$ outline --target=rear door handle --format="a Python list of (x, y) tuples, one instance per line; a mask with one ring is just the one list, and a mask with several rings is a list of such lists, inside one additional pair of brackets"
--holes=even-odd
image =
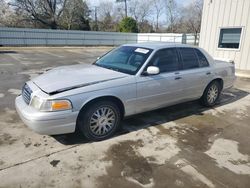
[(181, 77), (175, 77), (175, 80), (179, 80), (183, 78)]
[(206, 75), (211, 75), (211, 72), (206, 72)]

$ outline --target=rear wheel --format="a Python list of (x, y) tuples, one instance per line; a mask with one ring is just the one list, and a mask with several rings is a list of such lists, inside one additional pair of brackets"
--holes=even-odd
[(103, 140), (108, 138), (114, 135), (114, 134), (119, 127), (120, 122), (121, 118), (121, 114), (119, 109), (117, 105), (114, 102), (110, 101), (99, 101), (89, 106), (84, 110), (80, 112), (78, 120), (77, 125), (80, 131), (88, 140), (97, 141)]
[(214, 81), (210, 83), (205, 90), (201, 99), (202, 104), (208, 107), (214, 106), (218, 100), (220, 96), (221, 90), (221, 86), (218, 81)]

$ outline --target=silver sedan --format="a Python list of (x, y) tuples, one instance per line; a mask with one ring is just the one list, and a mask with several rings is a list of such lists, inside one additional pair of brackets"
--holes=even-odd
[(232, 86), (235, 78), (235, 69), (233, 63), (226, 62), (215, 60), (201, 48), (181, 44), (161, 43), (142, 43), (140, 44), (129, 44), (121, 46), (109, 52), (102, 57), (97, 59), (92, 65), (79, 65), (58, 67), (47, 72), (25, 83), (22, 90), (22, 95), (16, 98), (16, 109), (24, 123), (37, 132), (41, 134), (53, 135), (58, 134), (71, 133), (78, 129), (88, 140), (102, 140), (112, 136), (120, 126), (120, 122), (124, 117), (168, 106), (187, 101), (199, 99), (205, 106), (212, 106), (216, 104), (222, 90)]

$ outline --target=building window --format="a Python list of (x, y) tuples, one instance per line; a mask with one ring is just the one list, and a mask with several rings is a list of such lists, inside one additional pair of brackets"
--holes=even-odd
[(222, 28), (220, 31), (219, 43), (218, 47), (221, 48), (230, 48), (237, 49), (239, 48), (240, 40), (241, 36), (242, 28)]

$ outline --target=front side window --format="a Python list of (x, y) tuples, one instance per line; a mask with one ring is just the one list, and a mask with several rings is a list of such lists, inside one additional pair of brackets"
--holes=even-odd
[(218, 47), (221, 48), (228, 48), (237, 49), (239, 48), (240, 40), (241, 36), (242, 28), (224, 28), (220, 30), (219, 42)]
[(96, 65), (105, 68), (128, 74), (130, 74), (134, 75), (141, 67), (147, 59), (151, 53), (152, 49), (143, 48), (131, 46), (122, 46), (108, 53), (95, 62), (94, 65)]
[(166, 72), (170, 72), (179, 70), (179, 64), (178, 57), (176, 49), (172, 48), (168, 48), (166, 49), (165, 49), (157, 51), (153, 58), (151, 60), (149, 64), (149, 66), (157, 66), (159, 68), (161, 73)]
[(183, 64), (183, 68), (184, 70), (187, 69), (198, 68), (199, 66), (199, 62), (196, 54), (195, 53), (194, 49), (192, 48), (180, 48), (180, 52), (182, 59)]

